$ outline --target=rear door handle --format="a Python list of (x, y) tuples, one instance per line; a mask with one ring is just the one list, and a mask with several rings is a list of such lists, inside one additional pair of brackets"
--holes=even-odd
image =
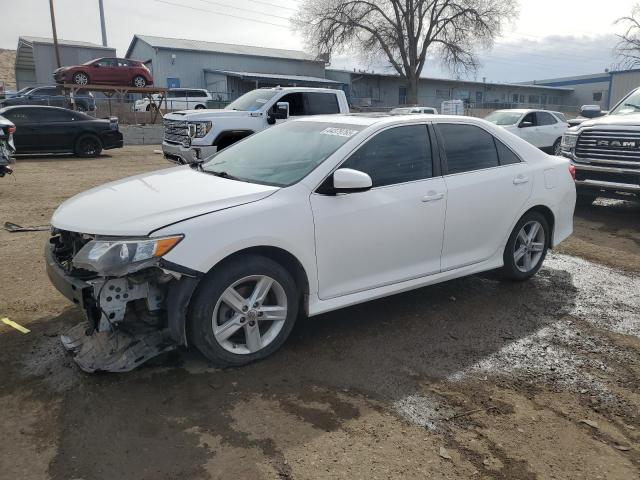
[(430, 202), (440, 200), (444, 198), (444, 193), (429, 192), (426, 196), (422, 197), (421, 201), (424, 202)]
[(519, 175), (513, 180), (513, 184), (516, 185), (527, 183), (529, 180), (529, 179), (521, 175)]

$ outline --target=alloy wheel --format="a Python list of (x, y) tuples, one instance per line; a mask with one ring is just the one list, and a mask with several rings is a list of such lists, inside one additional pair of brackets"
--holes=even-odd
[(82, 73), (76, 73), (73, 78), (75, 84), (82, 85), (87, 85), (88, 83), (88, 77), (86, 74)]
[(544, 253), (545, 241), (545, 233), (544, 228), (540, 222), (533, 220), (523, 225), (516, 238), (513, 256), (515, 265), (519, 271), (526, 273), (535, 269), (540, 261)]
[(214, 336), (222, 348), (234, 354), (251, 354), (263, 349), (273, 342), (284, 326), (287, 315), (287, 296), (281, 284), (271, 277), (264, 275), (253, 275), (239, 279), (227, 288), (218, 300), (214, 309), (212, 317), (212, 324)]
[(90, 138), (88, 138), (81, 141), (80, 147), (80, 151), (83, 156), (93, 156), (97, 154), (99, 147), (96, 141)]
[(146, 82), (144, 78), (140, 76), (136, 76), (138, 77), (135, 77), (133, 82), (135, 87), (144, 87), (146, 84)]

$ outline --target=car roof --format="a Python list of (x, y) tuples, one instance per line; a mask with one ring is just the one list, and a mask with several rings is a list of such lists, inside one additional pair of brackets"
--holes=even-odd
[[(29, 110), (36, 109), (42, 109), (62, 111), (70, 112), (72, 110), (61, 107), (50, 106), (40, 105), (15, 105), (13, 106), (8, 106), (0, 109), (0, 113), (18, 109), (25, 109)], [(80, 111), (75, 113), (81, 113)]]
[(366, 113), (355, 113), (341, 114), (321, 115), (302, 117), (293, 121), (306, 121), (339, 124), (366, 125), (364, 126), (375, 125), (413, 123), (420, 120), (430, 121), (428, 122), (438, 121), (459, 123), (460, 122), (482, 125), (489, 123), (481, 118), (457, 115), (425, 114), (392, 114), (385, 112), (368, 112)]

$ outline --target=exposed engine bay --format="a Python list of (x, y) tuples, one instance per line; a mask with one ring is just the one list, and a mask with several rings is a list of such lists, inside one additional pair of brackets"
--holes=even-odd
[(151, 358), (185, 344), (184, 325), (187, 302), (197, 281), (162, 265), (160, 259), (154, 258), (141, 262), (141, 268), (118, 276), (103, 275), (85, 266), (78, 260), (90, 242), (96, 242), (96, 236), (53, 229), (46, 253), (48, 274), (54, 284), (61, 292), (84, 310), (86, 321), (72, 328), (60, 337), (65, 348), (74, 354), (75, 360), (84, 371), (91, 372), (99, 371), (122, 372), (132, 370)]

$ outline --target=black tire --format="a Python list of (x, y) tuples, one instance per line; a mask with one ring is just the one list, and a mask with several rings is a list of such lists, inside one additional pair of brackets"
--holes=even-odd
[(145, 110), (148, 112), (151, 111), (151, 104), (147, 105)]
[(76, 155), (83, 157), (97, 157), (101, 153), (102, 149), (102, 145), (100, 139), (94, 135), (83, 135), (76, 141), (75, 150)]
[(204, 109), (207, 108), (203, 105), (196, 105), (195, 108), (196, 110), (200, 109)]
[[(241, 366), (267, 357), (280, 348), (289, 335), (295, 323), (298, 314), (300, 299), (299, 291), (291, 274), (280, 264), (264, 256), (251, 254), (235, 258), (224, 262), (206, 275), (201, 282), (189, 308), (188, 331), (190, 342), (208, 359), (217, 366), (226, 367)], [(221, 299), (224, 292), (235, 283), (247, 277), (260, 275), (269, 277), (279, 284), (281, 294), (286, 295), (286, 317), (279, 331), (267, 345), (256, 351), (236, 354), (231, 352), (220, 343), (214, 334), (213, 319), (216, 312), (216, 324), (220, 327), (220, 312), (226, 305)], [(247, 311), (247, 317), (240, 316), (240, 322), (249, 321), (234, 331), (235, 333), (229, 337), (233, 350), (236, 346), (233, 335), (236, 335), (240, 352), (243, 348), (242, 339), (248, 344), (247, 335), (253, 308)], [(265, 331), (270, 327), (269, 322), (255, 320), (253, 325), (264, 326)], [(240, 315), (227, 306), (226, 318)], [(223, 318), (223, 325), (228, 320)], [(248, 290), (253, 289), (249, 285)]]
[(596, 199), (598, 195), (592, 194), (578, 193), (576, 199), (576, 206), (583, 207), (587, 207), (591, 206)]
[(136, 75), (132, 80), (132, 86), (140, 88), (144, 87), (148, 84), (147, 83), (146, 79), (142, 76), (140, 75)]
[(552, 147), (552, 155), (559, 156), (561, 155), (561, 138), (558, 138), (554, 143)]
[(76, 103), (76, 111), (81, 112), (87, 112), (88, 109), (87, 108), (85, 104), (81, 103)]
[(77, 72), (73, 74), (72, 79), (72, 83), (79, 85), (86, 85), (90, 83), (90, 79), (88, 75), (84, 72)]
[[(550, 236), (550, 229), (546, 217), (537, 211), (529, 211), (516, 224), (509, 238), (504, 251), (503, 256), (504, 265), (502, 271), (506, 278), (517, 281), (523, 281), (529, 279), (539, 271), (546, 256), (548, 248)], [(525, 256), (529, 254), (536, 259), (530, 263), (530, 268), (526, 268), (526, 264), (520, 265), (521, 260), (515, 261), (516, 250), (521, 251), (524, 246), (522, 240), (519, 236), (524, 227), (533, 223), (538, 223), (544, 235), (543, 239), (535, 238), (535, 245), (542, 243), (542, 251), (534, 251), (531, 245), (525, 248)]]

